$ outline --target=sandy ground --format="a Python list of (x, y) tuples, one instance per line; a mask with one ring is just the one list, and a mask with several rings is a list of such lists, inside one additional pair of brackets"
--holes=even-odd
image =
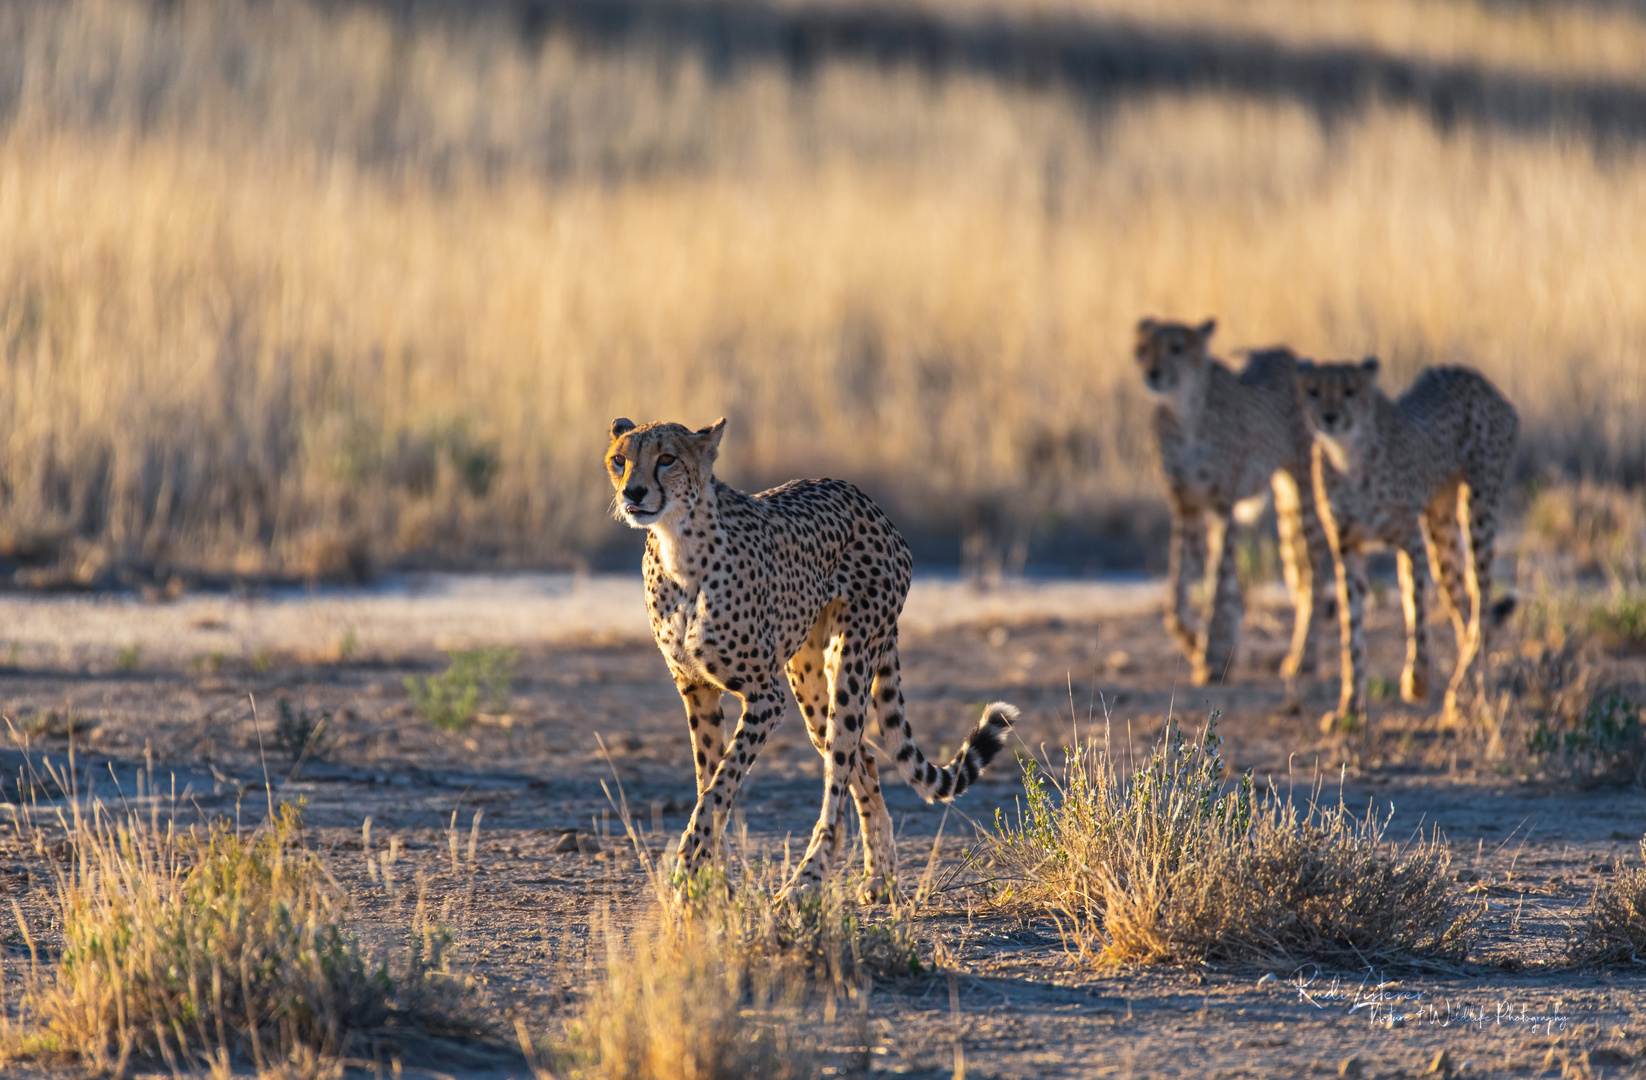
[[(1364, 1076), (1421, 1075), (1441, 1050), (1466, 1075), (1630, 1076), (1646, 1061), (1646, 974), (1570, 970), (1560, 962), (1566, 933), (1617, 860), (1638, 860), (1646, 797), (1639, 789), (1569, 790), (1518, 783), (1476, 764), (1480, 746), (1438, 730), (1428, 709), (1382, 704), (1371, 737), (1348, 744), (1320, 736), (1313, 721), (1335, 697), (1335, 683), (1315, 686), (1301, 714), (1286, 711), (1276, 672), (1290, 619), (1269, 591), (1254, 601), (1229, 685), (1194, 689), (1158, 622), (1160, 583), (1034, 583), (978, 590), (956, 582), (920, 581), (911, 597), (901, 641), (913, 728), (928, 751), (949, 752), (989, 699), (1017, 702), (1023, 753), (1048, 753), (1107, 720), (1113, 737), (1148, 745), (1168, 711), (1195, 720), (1218, 708), (1229, 761), (1278, 786), (1324, 783), (1350, 801), (1392, 814), (1392, 834), (1439, 826), (1485, 914), (1470, 963), (1436, 973), (1325, 971), (1093, 970), (1071, 960), (1050, 923), (996, 912), (966, 878), (919, 913), (919, 933), (954, 955), (953, 975), (882, 984), (860, 1011), (815, 1026), (838, 1071), (951, 1077), (959, 1047), (969, 1077), (1334, 1075), (1353, 1057)], [(418, 873), (435, 896), (473, 896), (458, 908), (459, 943), (497, 1009), (550, 1027), (564, 1002), (567, 959), (588, 943), (595, 897), (629, 911), (644, 905), (644, 878), (614, 838), (606, 785), (618, 782), (652, 844), (659, 848), (683, 826), (694, 789), (681, 707), (641, 619), (639, 582), (629, 577), (426, 577), (369, 592), (187, 598), (169, 605), (108, 598), (0, 598), (1, 704), (36, 760), (65, 766), (72, 732), (80, 790), (133, 800), (146, 767), (160, 796), (191, 814), (261, 814), (265, 770), (282, 798), (301, 797), (336, 870), (386, 922), (402, 916)], [(508, 712), (451, 735), (429, 727), (410, 706), (402, 678), (442, 670), (442, 648), (508, 642), (521, 656)], [(820, 796), (821, 765), (793, 715), (763, 753), (741, 797), (752, 844), (769, 853), (804, 842)], [(887, 787), (908, 882), (931, 855), (951, 869), (998, 809), (1013, 810), (1021, 777), (1008, 761), (945, 813), (896, 783)], [(295, 772), (273, 743), (278, 700), (333, 717), (325, 753)], [(452, 1076), (524, 1077), (523, 1063), (504, 1052), (445, 1047), (418, 1062)], [(12, 841), (0, 853), (6, 890), (37, 913), (44, 868)], [(1394, 676), (1403, 649), (1397, 610), (1382, 609), (1371, 618), (1373, 670)], [(396, 887), (366, 876), (361, 825), (369, 816), (374, 851), (397, 845)], [(450, 867), (449, 829), (466, 841), (478, 815), (477, 867)], [(24, 765), (20, 748), (0, 763), (13, 778)]]

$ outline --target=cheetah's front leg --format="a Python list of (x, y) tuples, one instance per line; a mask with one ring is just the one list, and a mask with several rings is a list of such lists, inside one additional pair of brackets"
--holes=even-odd
[(1340, 550), (1336, 557), (1337, 601), (1340, 617), (1342, 684), (1338, 709), (1323, 716), (1321, 727), (1324, 731), (1362, 723), (1365, 717), (1366, 685), (1367, 679), (1364, 634), (1364, 599), (1368, 589), (1364, 553), (1358, 547), (1347, 550)]
[(696, 873), (709, 861), (716, 846), (715, 838), (721, 833), (740, 785), (751, 767), (760, 748), (781, 720), (785, 697), (767, 674), (762, 672), (749, 675), (742, 691), (744, 708), (731, 740), (706, 787), (702, 790), (677, 850), (681, 869), (688, 878)]
[[(722, 705), (723, 692), (720, 687), (706, 682), (698, 682), (685, 675), (677, 675), (676, 684), (687, 713), (696, 778), (696, 791), (699, 796), (707, 789), (724, 755), (725, 745), (725, 729)], [(722, 862), (729, 861), (729, 844), (726, 836), (722, 833), (719, 846)]]
[(1172, 591), (1165, 613), (1166, 629), (1186, 657), (1193, 659), (1197, 652), (1198, 621), (1192, 605), (1192, 589), (1202, 575), (1205, 561), (1206, 535), (1204, 515), (1198, 508), (1191, 508), (1175, 498), (1172, 505), (1168, 574)]
[(1242, 612), (1242, 602), (1237, 572), (1237, 554), (1233, 536), (1232, 515), (1220, 513), (1209, 523), (1207, 548), (1214, 567), (1211, 588), (1211, 608), (1203, 644), (1194, 658), (1192, 681), (1196, 685), (1223, 681), (1233, 660)]
[(723, 692), (719, 686), (677, 678), (677, 687), (686, 709), (691, 736), (696, 778), (696, 789), (699, 796), (707, 789), (724, 754), (724, 725), (721, 705)]

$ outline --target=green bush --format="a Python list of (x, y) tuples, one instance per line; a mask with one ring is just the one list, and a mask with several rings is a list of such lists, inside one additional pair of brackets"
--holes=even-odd
[(517, 655), (514, 649), (495, 647), (449, 653), (450, 665), (445, 673), (420, 679), (408, 675), (403, 683), (415, 707), (427, 722), (443, 730), (454, 731), (467, 727), (478, 713), (483, 701), (490, 712), (505, 712), (509, 704)]

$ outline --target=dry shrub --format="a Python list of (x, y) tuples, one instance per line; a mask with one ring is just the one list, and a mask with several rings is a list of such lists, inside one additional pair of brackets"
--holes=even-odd
[[(179, 830), (156, 814), (115, 816), (94, 803), (90, 818), (72, 821), (51, 908), (61, 927), (62, 951), (43, 966), (35, 938), (28, 938), (35, 965), (24, 1000), (26, 1028), (37, 1029), (19, 1045), (72, 1055), (96, 1072), (123, 1075), (136, 1060), (163, 1062), (172, 1070), (229, 1071), (237, 1060), (296, 1076), (332, 1074), (359, 1034), (426, 1015), (453, 1015), (457, 983), (445, 978), (445, 951), (451, 939), (419, 907), (405, 953), (389, 961), (371, 956), (344, 925), (350, 899), (303, 842), (299, 810), (283, 804), (262, 831), (245, 836), (220, 823), (204, 831)], [(22, 910), (14, 908), (24, 934)]]
[[(1600, 965), (1619, 964), (1642, 964), (1646, 953), (1646, 867), (1624, 868), (1620, 864), (1614, 877), (1599, 888), (1592, 900), (1581, 926), (1577, 928), (1569, 947), (1569, 954), (1575, 962)], [(1641, 840), (1641, 854), (1646, 858), (1646, 837)]]
[(1305, 807), (1274, 794), (1254, 795), (1249, 772), (1228, 789), (1213, 716), (1197, 740), (1189, 742), (1174, 723), (1140, 770), (1123, 770), (1105, 740), (1080, 743), (1068, 751), (1061, 777), (1049, 781), (1031, 762), (1025, 771), (1026, 807), (1014, 824), (1001, 817), (990, 839), (994, 861), (1016, 880), (1003, 899), (1021, 899), (1051, 914), (1080, 958), (1106, 963), (1151, 962), (1184, 964), (1204, 961), (1281, 966), (1313, 961), (1351, 965), (1420, 963), (1461, 959), (1467, 950), (1475, 915), (1448, 879), (1449, 854), (1437, 833), (1398, 845), (1386, 839), (1388, 820), (1311, 800)]

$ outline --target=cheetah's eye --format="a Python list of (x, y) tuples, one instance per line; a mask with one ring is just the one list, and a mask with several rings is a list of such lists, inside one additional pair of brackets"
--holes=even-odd
[(1354, 397), (1355, 393), (1355, 390), (1353, 386), (1347, 386), (1344, 391), (1344, 395), (1345, 399)]
[(613, 455), (610, 461), (611, 467), (615, 470), (622, 470), (626, 464), (625, 458), (621, 455)]
[(658, 461), (659, 467), (667, 467), (675, 463), (677, 459), (672, 455), (664, 454), (659, 456)]
[(1321, 395), (1319, 389), (1316, 387), (1310, 387), (1308, 390), (1308, 396), (1312, 399), (1318, 400)]

